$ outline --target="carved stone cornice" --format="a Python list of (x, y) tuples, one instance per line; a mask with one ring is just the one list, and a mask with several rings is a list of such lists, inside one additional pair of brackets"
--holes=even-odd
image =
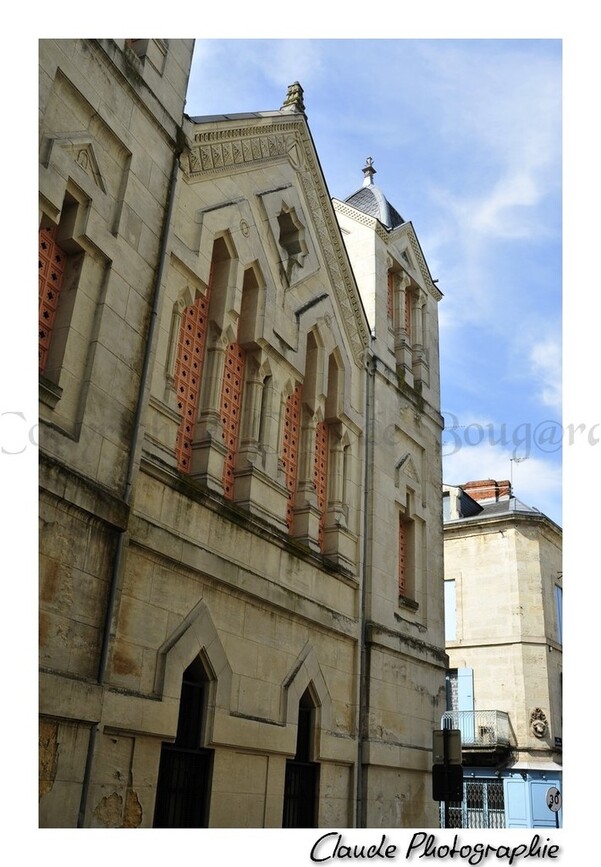
[(363, 212), (344, 202), (334, 199), (333, 204), (335, 210), (349, 217), (362, 225), (368, 226), (386, 243), (388, 243), (390, 234), (388, 230), (374, 217)]
[(295, 130), (300, 124), (295, 117), (289, 121), (275, 122), (268, 125), (241, 126), (202, 130), (202, 124), (195, 124), (197, 131), (193, 133), (186, 160), (182, 159), (184, 173), (192, 180), (209, 172), (223, 172), (259, 161), (267, 161), (288, 155), (296, 140)]
[[(406, 232), (410, 242), (412, 250), (418, 265), (426, 287), (432, 296), (437, 300), (442, 299), (443, 295), (433, 282), (418, 240), (414, 230), (411, 224), (407, 223), (407, 227)], [(403, 225), (402, 229), (406, 228)]]

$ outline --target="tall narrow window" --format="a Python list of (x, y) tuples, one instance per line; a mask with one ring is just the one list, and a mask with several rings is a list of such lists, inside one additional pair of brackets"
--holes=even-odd
[(271, 375), (267, 375), (264, 379), (261, 392), (261, 397), (259, 421), (259, 431), (258, 438), (260, 449), (265, 450), (267, 446), (267, 433), (269, 417), (271, 413), (273, 394), (273, 385)]
[(455, 580), (448, 580), (444, 582), (444, 607), (445, 641), (455, 641), (457, 638), (457, 625), (456, 602), (456, 584)]
[(389, 269), (387, 276), (387, 315), (390, 326), (392, 325), (394, 313), (394, 284), (395, 276), (393, 271)]
[(183, 674), (176, 739), (174, 743), (163, 743), (158, 777), (154, 819), (154, 828), (195, 828), (207, 826), (212, 762), (212, 751), (201, 747), (205, 712), (207, 679), (200, 659), (196, 658)]
[[(90, 239), (89, 256), (80, 244), (82, 216), (90, 204), (81, 193), (78, 199), (68, 190), (64, 194), (58, 226), (49, 226), (48, 218), (44, 217), (39, 233), (39, 348), (40, 398), (49, 406), (54, 407), (66, 388), (67, 405), (63, 404), (63, 412), (71, 415), (80, 401), (82, 384), (86, 378), (84, 368), (89, 354), (82, 352), (80, 345), (89, 344), (94, 325), (94, 308), (90, 301), (98, 299), (107, 264), (100, 249)], [(85, 288), (82, 295), (79, 289), (81, 275), (85, 274)], [(75, 315), (76, 328), (71, 327)]]
[(326, 514), (327, 502), (327, 479), (329, 444), (329, 430), (327, 422), (319, 422), (316, 427), (314, 467), (314, 481), (320, 518), (319, 527), (319, 536), (318, 538), (320, 547), (323, 551), (324, 533), (324, 526)]
[(223, 483), (224, 495), (227, 499), (233, 499), (234, 489), (234, 477), (233, 473), (238, 445), (243, 381), (245, 360), (245, 352), (236, 341), (228, 345), (226, 353), (224, 374), (221, 398), (221, 417), (223, 428), (223, 436), (227, 451), (224, 463)]
[(187, 307), (183, 312), (178, 342), (175, 375), (175, 385), (181, 418), (176, 441), (176, 455), (179, 469), (183, 472), (190, 473), (192, 443), (197, 415), (205, 348), (209, 300), (207, 291), (207, 297), (199, 296), (192, 305)]
[(446, 706), (447, 711), (458, 711), (457, 684), (457, 669), (450, 669), (446, 671), (445, 682)]
[(405, 295), (405, 299), (404, 322), (405, 331), (408, 339), (411, 339), (412, 335), (412, 296), (410, 291), (406, 288)]
[(319, 782), (319, 764), (311, 761), (315, 719), (315, 709), (308, 688), (301, 697), (299, 705), (296, 751), (294, 759), (287, 760), (286, 768), (283, 816), (282, 826), (286, 828), (317, 827), (318, 786)]
[[(457, 715), (453, 719), (453, 728), (460, 728), (462, 744), (474, 744), (475, 731), (474, 670), (470, 668), (460, 668), (451, 670), (452, 679), (447, 681), (448, 689), (450, 688), (450, 698), (452, 703), (447, 705)], [(449, 700), (449, 692), (447, 694)]]
[(556, 631), (557, 641), (562, 644), (563, 624), (562, 588), (558, 585), (554, 585), (556, 621)]
[(289, 529), (292, 527), (298, 467), (298, 459), (300, 424), (301, 392), (301, 385), (299, 384), (286, 400), (284, 415), (284, 421), (282, 441), (282, 461), (284, 469), (286, 486), (288, 493), (287, 516), (287, 524)]
[(56, 227), (49, 229), (40, 229), (39, 234), (39, 369), (42, 374), (45, 369), (62, 285), (66, 260), (66, 255), (56, 242)]
[(399, 596), (410, 599), (413, 598), (415, 589), (414, 584), (414, 522), (400, 514), (399, 518), (398, 539), (398, 584)]
[(407, 535), (406, 522), (400, 517), (399, 524), (398, 560), (398, 578), (399, 594), (404, 597), (406, 588), (406, 564)]
[[(192, 444), (198, 439), (203, 441), (208, 419), (212, 425), (219, 419), (221, 396), (220, 390), (223, 349), (218, 345), (219, 337), (224, 327), (225, 307), (228, 302), (228, 290), (231, 261), (230, 251), (224, 239), (220, 238), (214, 242), (207, 290), (204, 296), (199, 294), (193, 303), (183, 313), (179, 332), (174, 380), (181, 420), (176, 440), (176, 455), (179, 471), (203, 475), (207, 465), (192, 467)], [(200, 450), (198, 456), (199, 464), (206, 460), (209, 450)], [(209, 322), (214, 323), (215, 328), (209, 329)], [(216, 482), (223, 480), (211, 479)]]

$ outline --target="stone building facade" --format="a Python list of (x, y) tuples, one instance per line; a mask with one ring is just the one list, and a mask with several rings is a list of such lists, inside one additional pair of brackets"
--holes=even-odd
[(373, 182), (374, 168), (368, 160), (364, 185), (344, 202), (330, 201), (306, 119), (301, 85), (292, 85), (280, 110), (205, 118), (183, 115), (193, 44), (190, 40), (41, 40), (40, 54), (40, 825), (48, 827), (420, 827), (437, 823), (430, 785), (431, 734), (444, 708), (444, 652), (437, 306), (439, 298), (411, 224), (402, 219)]
[(552, 786), (562, 791), (562, 529), (540, 511), (527, 506), (514, 496), (510, 482), (487, 479), (444, 488), (445, 523), (444, 530), (446, 617), (446, 645), (450, 666), (448, 681), (448, 723), (462, 731), (464, 775), (464, 804), (453, 809), (458, 827), (554, 827), (561, 818), (548, 808), (545, 795)]

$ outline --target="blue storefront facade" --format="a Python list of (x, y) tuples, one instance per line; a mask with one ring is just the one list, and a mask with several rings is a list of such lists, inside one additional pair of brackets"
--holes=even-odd
[[(449, 804), (448, 828), (489, 829), (551, 828), (562, 827), (562, 810), (554, 811), (548, 806), (549, 792), (557, 790), (562, 798), (562, 770), (556, 766), (551, 769), (516, 768), (501, 770), (477, 767), (463, 769), (463, 802)], [(444, 827), (444, 804), (441, 804), (440, 823)]]

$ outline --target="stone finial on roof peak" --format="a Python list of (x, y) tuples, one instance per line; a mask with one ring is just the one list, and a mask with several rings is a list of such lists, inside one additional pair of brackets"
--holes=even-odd
[(281, 110), (295, 111), (304, 113), (305, 107), (303, 97), (304, 92), (302, 87), (298, 81), (297, 81), (290, 85), (289, 85), (286, 97), (281, 107)]

